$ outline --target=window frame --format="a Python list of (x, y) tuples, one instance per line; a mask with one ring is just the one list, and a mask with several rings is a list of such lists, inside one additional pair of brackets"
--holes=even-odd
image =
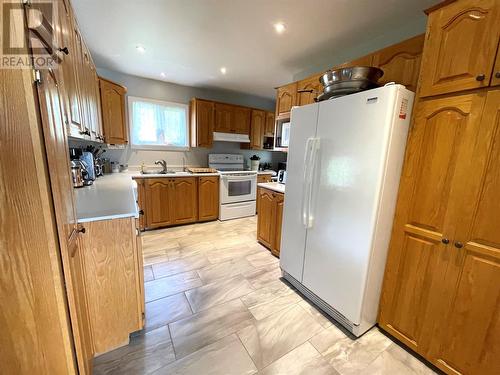
[[(175, 102), (141, 97), (133, 96), (128, 96), (127, 100), (128, 110), (129, 124), (130, 148), (137, 150), (146, 150), (169, 151), (190, 151), (190, 125), (189, 123), (190, 119), (189, 117), (190, 113), (188, 104)], [(132, 103), (137, 101), (168, 106), (168, 105), (183, 108), (186, 114), (186, 122), (187, 146), (177, 146), (155, 145), (139, 145), (133, 143), (133, 124)]]

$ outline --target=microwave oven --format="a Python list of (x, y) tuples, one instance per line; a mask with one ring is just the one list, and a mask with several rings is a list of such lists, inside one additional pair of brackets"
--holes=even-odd
[(276, 124), (276, 128), (275, 147), (277, 149), (287, 149), (289, 145), (290, 135), (290, 121), (291, 120), (288, 119), (284, 120), (278, 120)]

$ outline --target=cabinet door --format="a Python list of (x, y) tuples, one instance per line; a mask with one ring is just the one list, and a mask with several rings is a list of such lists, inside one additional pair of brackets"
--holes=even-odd
[(69, 261), (69, 271), (70, 282), (66, 281), (69, 309), (72, 316), (72, 322), (78, 365), (81, 374), (92, 374), (92, 369), (93, 347), (88, 304), (83, 263), (83, 254), (79, 238), (75, 237), (75, 239), (68, 244), (68, 251), (70, 256)]
[(259, 206), (258, 211), (259, 209), (257, 228), (257, 239), (265, 246), (271, 249), (273, 245), (273, 240), (274, 236), (273, 232), (275, 216), (274, 203), (273, 193), (266, 189), (260, 188), (258, 194)]
[(146, 213), (145, 217), (146, 221), (146, 227), (149, 229), (171, 225), (173, 224), (173, 219), (171, 203), (171, 180), (164, 178), (152, 178), (150, 179), (145, 179)]
[(259, 110), (252, 110), (251, 122), (250, 145), (250, 149), (263, 149), (263, 142), (264, 130), (266, 122), (266, 112)]
[(461, 200), (459, 190), (460, 185), (464, 182), (459, 168), (469, 157), (472, 140), (476, 139), (484, 98), (482, 94), (459, 96), (420, 102), (417, 106), (413, 127), (410, 132), (404, 168), (400, 184), (400, 188), (381, 301), (380, 324), (387, 331), (421, 354), (425, 353), (434, 334), (433, 327), (437, 316), (443, 316), (446, 305), (443, 299), (443, 294), (447, 287), (446, 273), (450, 262), (456, 261), (457, 253), (452, 244), (456, 234), (457, 208)]
[(233, 107), (234, 106), (220, 103), (215, 103), (215, 132), (221, 132), (228, 133), (234, 130), (232, 125), (233, 121)]
[(83, 39), (74, 18), (73, 21), (73, 35), (75, 59), (75, 68), (76, 78), (78, 81), (78, 91), (80, 106), (81, 137), (89, 140), (90, 132), (87, 115), (86, 98), (87, 93), (86, 86), (87, 85), (85, 71), (85, 65), (83, 51)]
[(144, 269), (142, 243), (142, 238), (140, 230), (139, 222), (135, 219), (136, 236), (135, 240), (136, 250), (137, 277), (136, 290), (137, 294), (138, 310), (138, 321), (137, 330), (143, 329), (145, 324), (145, 299), (144, 276)]
[(491, 80), (491, 86), (495, 86), (500, 85), (500, 41), (497, 50), (496, 60), (495, 63)]
[(323, 91), (322, 86), (319, 80), (320, 74), (315, 76), (298, 82), (297, 97), (297, 105), (300, 106), (310, 104), (315, 102), (315, 98)]
[(139, 226), (140, 230), (144, 230), (146, 226), (147, 221), (146, 218), (146, 211), (147, 213), (146, 204), (146, 194), (145, 187), (146, 183), (145, 182), (146, 180), (142, 178), (137, 178), (139, 179), (135, 179), (135, 181), (137, 185), (137, 202), (139, 210)]
[(128, 136), (126, 124), (125, 107), (125, 96), (126, 90), (124, 87), (101, 78), (100, 81), (100, 88), (102, 111), (102, 118), (105, 141), (109, 144), (124, 144), (128, 143)]
[(364, 56), (351, 61), (346, 62), (332, 68), (332, 70), (356, 66), (372, 66), (373, 60), (373, 56), (374, 55), (371, 54)]
[(92, 345), (90, 335), (90, 326), (87, 313), (87, 304), (85, 298), (85, 287), (83, 283), (80, 254), (77, 243), (76, 218), (72, 183), (70, 173), (67, 139), (62, 114), (61, 95), (58, 89), (58, 82), (53, 70), (42, 70), (42, 82), (37, 86), (43, 132), (47, 161), (49, 165), (50, 185), (53, 201), (65, 282), (67, 289), (68, 304), (74, 336), (78, 364), (81, 374), (91, 374)]
[(458, 214), (457, 234), (454, 239), (454, 250), (457, 254), (457, 262), (451, 262), (447, 271), (448, 284), (453, 292), (447, 299), (447, 312), (438, 326), (433, 331), (434, 336), (438, 338), (430, 353), (430, 357), (442, 370), (455, 374), (491, 374), (500, 373), (500, 335), (500, 235), (498, 224), (500, 220), (500, 201), (497, 196), (500, 188), (500, 89), (488, 93), (480, 125), (475, 133), (466, 134), (471, 144), (470, 152), (464, 151), (466, 160), (462, 164), (462, 183), (460, 187), (461, 205)]
[(198, 217), (199, 221), (217, 220), (219, 213), (219, 177), (215, 176), (210, 176), (206, 177), (198, 177)]
[(276, 116), (287, 114), (291, 111), (292, 106), (296, 105), (297, 91), (297, 83), (296, 82), (277, 88), (276, 109)]
[(275, 116), (273, 112), (266, 112), (266, 123), (265, 128), (264, 135), (268, 137), (274, 137), (275, 129)]
[(63, 76), (63, 80), (67, 121), (68, 134), (74, 137), (82, 137), (83, 127), (81, 110), (82, 111), (81, 105), (77, 72), (77, 68), (79, 63), (79, 57), (75, 48), (75, 44), (73, 38), (73, 32), (71, 6), (67, 1), (58, 1), (58, 14), (60, 22), (59, 36), (59, 41), (60, 45), (68, 49), (68, 55), (64, 55), (61, 65)]
[(274, 238), (273, 245), (271, 249), (272, 254), (279, 257), (280, 252), (281, 236), (281, 232), (283, 215), (284, 199), (284, 195), (277, 192), (274, 199), (275, 209), (275, 217), (273, 233), (274, 233)]
[(384, 74), (379, 81), (380, 84), (385, 84), (389, 82), (395, 82), (404, 85), (411, 91), (416, 91), (420, 68), (421, 59), (425, 35), (420, 35), (403, 42), (386, 48), (375, 53), (372, 65), (378, 67), (384, 71)]
[(497, 47), (500, 24), (499, 14), (500, 6), (497, 0), (484, 0), (480, 2), (473, 0), (462, 0), (448, 5), (430, 14), (428, 24), (427, 39), (423, 56), (423, 64), (425, 68), (421, 78), (421, 96), (428, 96), (488, 86), (492, 72)]
[(251, 109), (250, 108), (235, 106), (234, 109), (234, 132), (240, 134), (250, 134)]
[(170, 199), (171, 203), (172, 220), (172, 224), (180, 224), (191, 223), (197, 221), (198, 215), (198, 202), (197, 179), (196, 177), (188, 177), (186, 178), (176, 178), (172, 179), (172, 191)]
[(192, 135), (191, 144), (194, 147), (204, 147), (211, 148), (213, 143), (214, 119), (214, 104), (213, 102), (196, 99), (191, 100), (191, 130), (192, 128), (191, 137)]

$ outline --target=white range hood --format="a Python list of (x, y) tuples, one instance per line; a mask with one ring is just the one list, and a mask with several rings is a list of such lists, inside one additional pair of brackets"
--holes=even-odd
[(214, 132), (213, 135), (213, 140), (216, 141), (236, 142), (239, 143), (250, 143), (250, 139), (248, 134), (225, 133), (222, 132)]

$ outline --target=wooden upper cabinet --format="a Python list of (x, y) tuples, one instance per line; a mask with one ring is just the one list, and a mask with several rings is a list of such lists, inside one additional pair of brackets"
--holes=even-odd
[(234, 125), (233, 123), (234, 132), (240, 134), (249, 134), (250, 132), (251, 113), (252, 111), (250, 108), (238, 106), (234, 106), (234, 110), (233, 114), (234, 118)]
[(310, 104), (315, 102), (315, 98), (321, 93), (323, 88), (319, 80), (320, 74), (314, 76), (298, 82), (297, 87), (297, 105), (300, 106)]
[[(458, 224), (461, 219), (461, 204), (465, 201), (471, 203), (463, 196), (465, 188), (469, 190), (478, 182), (470, 183), (470, 179), (475, 177), (470, 169), (467, 174), (464, 167), (469, 165), (476, 146), (483, 146), (480, 122), (484, 99), (484, 94), (464, 95), (419, 102), (415, 108), (416, 114), (407, 147), (405, 165), (401, 179), (398, 201), (386, 270), (379, 322), (383, 328), (422, 355), (427, 354), (438, 323), (437, 317), (443, 316), (450, 301), (445, 292), (450, 290), (457, 280), (446, 279), (442, 276), (454, 274), (448, 264), (458, 264), (462, 256), (453, 245), (458, 235)], [(439, 320), (441, 327), (448, 324)]]
[(145, 180), (145, 209), (146, 227), (149, 229), (165, 226), (172, 225), (173, 223), (171, 199), (171, 180), (164, 178), (149, 178)]
[(274, 137), (275, 131), (275, 114), (272, 112), (266, 112), (266, 122), (265, 126), (264, 135), (268, 137)]
[(261, 110), (257, 110), (253, 109), (251, 115), (251, 121), (250, 144), (250, 149), (263, 149), (263, 140), (264, 132), (266, 124), (266, 112)]
[(214, 102), (197, 99), (192, 99), (190, 105), (191, 131), (191, 147), (204, 147), (209, 148), (213, 146), (214, 116), (215, 112), (214, 111), (215, 106)]
[(181, 178), (177, 177), (172, 180), (171, 207), (172, 217), (173, 215), (172, 222), (174, 225), (179, 224), (183, 224), (196, 222), (198, 217), (198, 200), (197, 177), (191, 177)]
[(276, 117), (289, 114), (291, 110), (292, 106), (296, 105), (297, 95), (297, 83), (296, 82), (277, 88), (276, 107)]
[(332, 70), (356, 66), (372, 66), (373, 62), (373, 54), (369, 54), (369, 55), (364, 56), (351, 61), (346, 62), (331, 68)]
[(108, 80), (101, 78), (99, 78), (102, 113), (102, 119), (105, 142), (109, 144), (128, 144), (128, 135), (126, 123), (125, 104), (125, 100), (126, 88)]
[(219, 176), (208, 176), (206, 177), (198, 177), (198, 220), (201, 221), (216, 220), (219, 215)]
[(462, 243), (463, 247), (453, 247), (456, 261), (450, 263), (446, 274), (447, 286), (453, 291), (447, 299), (447, 310), (443, 315), (443, 323), (436, 327), (433, 334), (439, 337), (430, 350), (430, 356), (443, 371), (455, 374), (490, 374), (499, 373), (500, 339), (499, 333), (500, 299), (500, 233), (498, 229), (500, 206), (498, 195), (500, 188), (500, 103), (500, 90), (488, 92), (480, 125), (469, 130), (465, 137), (470, 137), (470, 147), (465, 149), (459, 173), (463, 179), (460, 194), (462, 198), (458, 216), (457, 232), (453, 246)]
[(234, 106), (227, 104), (219, 103), (215, 103), (215, 131), (220, 132), (227, 133), (234, 132), (233, 123), (234, 110)]
[(410, 90), (415, 92), (417, 87), (425, 35), (420, 35), (376, 52), (373, 57), (372, 65), (378, 67), (384, 71), (384, 74), (379, 81), (380, 84), (385, 84), (389, 82), (395, 82), (404, 85)]
[(495, 63), (491, 80), (491, 86), (493, 86), (500, 85), (500, 42), (499, 40), (499, 45), (497, 51), (498, 51), (497, 54)]
[(421, 78), (421, 96), (429, 96), (488, 86), (492, 73), (499, 39), (500, 21), (500, 3), (496, 0), (460, 0), (432, 12), (429, 16), (426, 42), (422, 61), (425, 71)]

